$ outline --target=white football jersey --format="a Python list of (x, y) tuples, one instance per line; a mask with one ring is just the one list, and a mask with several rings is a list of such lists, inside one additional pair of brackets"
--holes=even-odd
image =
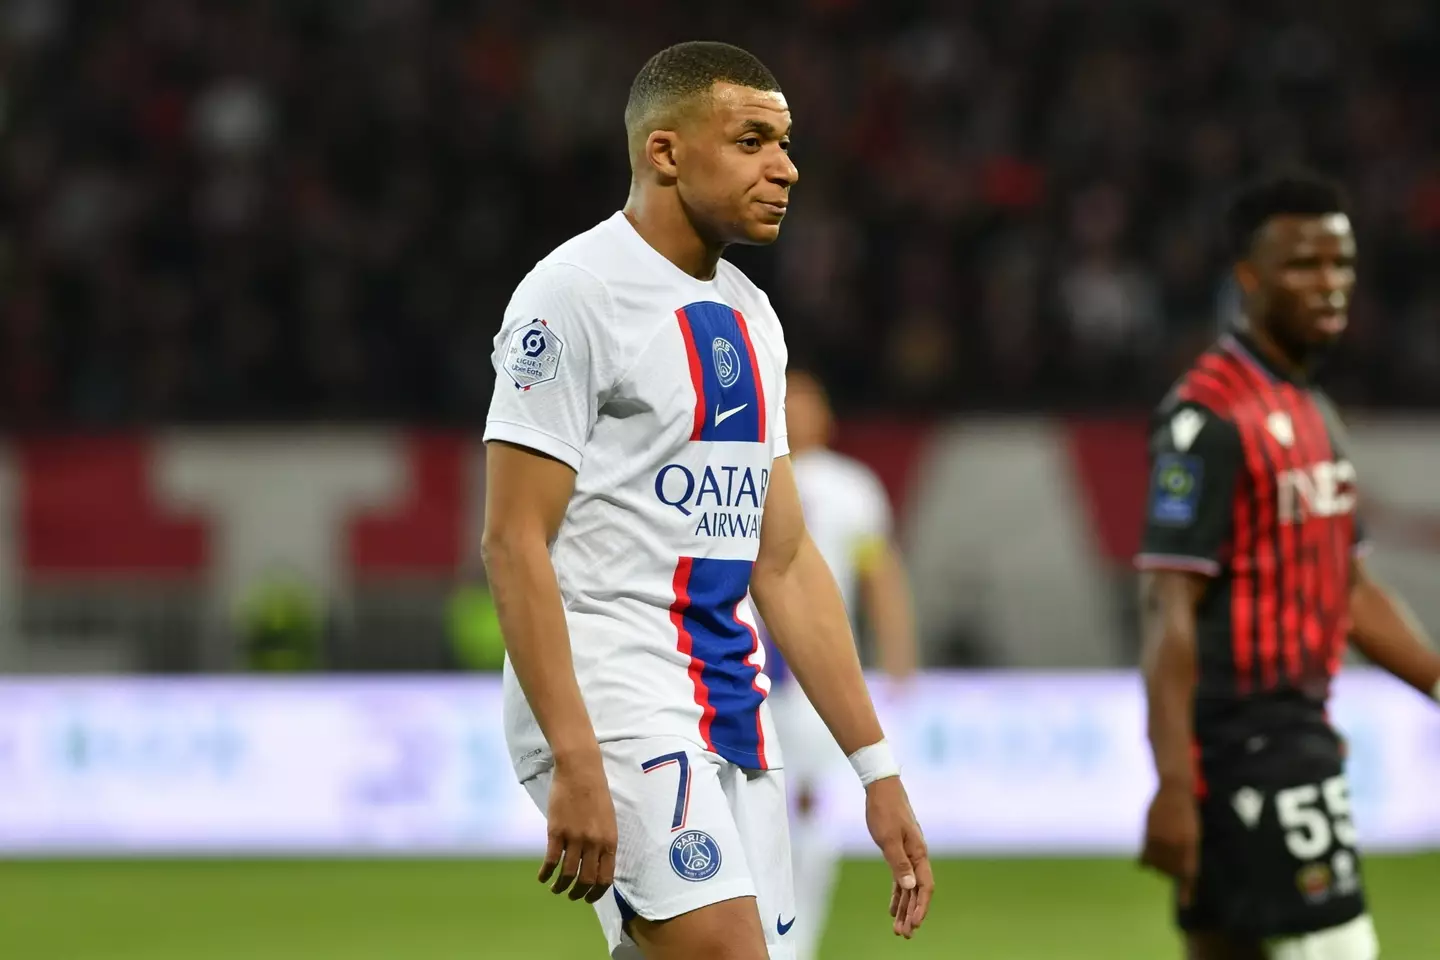
[(811, 537), (834, 575), (852, 622), (855, 618), (861, 565), (867, 552), (891, 535), (891, 511), (887, 495), (878, 477), (865, 464), (828, 449), (814, 449), (792, 456), (792, 463), (806, 524)]
[[(575, 672), (599, 740), (679, 735), (747, 769), (777, 769), (781, 764), (765, 699), (769, 686), (748, 591), (773, 459), (789, 453), (783, 413), (786, 351), (779, 323), (766, 295), (723, 259), (710, 282), (689, 276), (648, 244), (620, 212), (551, 252), (520, 282), (509, 304), (493, 351), (497, 379), (483, 438), (522, 445), (555, 457), (577, 470), (575, 490), (551, 553), (564, 604)], [(551, 765), (549, 750), (507, 659), (504, 676), (506, 732), (517, 774), (523, 782)]]

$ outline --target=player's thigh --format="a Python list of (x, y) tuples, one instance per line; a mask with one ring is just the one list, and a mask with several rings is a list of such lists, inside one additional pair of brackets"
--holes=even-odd
[(647, 960), (768, 960), (770, 955), (755, 897), (741, 897), (710, 904), (678, 916), (661, 920), (632, 919), (629, 926), (629, 933)]

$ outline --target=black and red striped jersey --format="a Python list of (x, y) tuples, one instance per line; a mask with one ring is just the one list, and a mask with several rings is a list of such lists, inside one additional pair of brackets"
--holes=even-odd
[(1213, 578), (1197, 612), (1199, 671), (1195, 731), (1203, 749), (1208, 738), (1249, 737), (1287, 719), (1324, 719), (1324, 705), (1347, 643), (1352, 556), (1364, 546), (1357, 514), (1356, 470), (1345, 454), (1343, 429), (1330, 401), (1304, 380), (1284, 374), (1242, 335), (1225, 335), (1193, 365), (1156, 411), (1151, 440), (1151, 467), (1142, 550), (1137, 562), (1142, 569), (1173, 569), (1199, 572)]

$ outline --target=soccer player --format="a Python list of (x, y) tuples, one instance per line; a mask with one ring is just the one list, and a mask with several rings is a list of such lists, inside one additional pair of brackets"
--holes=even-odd
[(790, 958), (794, 909), (784, 787), (752, 597), (794, 673), (866, 786), (866, 819), (895, 876), (889, 905), (895, 933), (909, 937), (924, 919), (934, 885), (926, 848), (864, 683), (839, 590), (803, 523), (783, 418), (786, 352), (781, 328), (767, 297), (720, 255), (728, 243), (765, 244), (776, 240), (798, 172), (789, 155), (791, 117), (775, 78), (753, 55), (727, 44), (692, 41), (662, 50), (638, 71), (624, 112), (633, 177), (624, 209), (549, 253), (517, 286), (495, 342), (496, 387), (488, 417), (485, 556), (506, 643), (505, 726), (516, 774), (548, 819), (548, 845), (539, 880), (595, 904), (613, 956), (670, 960)]
[[(792, 367), (787, 376), (786, 416), (792, 466), (808, 531), (836, 579), (847, 611), (853, 622), (857, 606), (863, 605), (884, 671), (896, 681), (902, 681), (915, 670), (916, 648), (906, 572), (890, 540), (890, 505), (880, 480), (864, 464), (829, 449), (833, 420), (828, 398), (817, 377)], [(824, 823), (818, 803), (819, 789), (846, 760), (804, 692), (789, 680), (783, 658), (777, 654), (766, 669), (774, 684), (771, 697), (779, 739), (786, 753), (786, 776), (792, 799), (791, 839), (797, 919), (793, 933), (798, 960), (816, 957), (825, 924), (840, 856), (838, 844)]]
[(1152, 440), (1153, 465), (1140, 567), (1150, 736), (1159, 783), (1148, 813), (1142, 862), (1177, 879), (1178, 917), (1191, 960), (1373, 960), (1380, 950), (1365, 900), (1339, 736), (1328, 721), (1326, 703), (1349, 638), (1368, 659), (1428, 695), (1440, 697), (1440, 660), (1404, 606), (1374, 579), (1364, 563), (1365, 542), (1357, 518), (1356, 469), (1346, 455), (1346, 437), (1332, 406), (1309, 378), (1313, 366), (1342, 336), (1355, 279), (1356, 244), (1339, 189), (1307, 173), (1261, 181), (1237, 195), (1228, 217), (1236, 254), (1234, 273), (1243, 297), (1243, 329), (1225, 335), (1185, 374), (1159, 408)]

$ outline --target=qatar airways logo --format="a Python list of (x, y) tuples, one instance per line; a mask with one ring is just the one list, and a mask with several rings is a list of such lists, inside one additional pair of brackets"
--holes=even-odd
[(1342, 460), (1338, 462), (1319, 462), (1308, 468), (1296, 468), (1280, 471), (1277, 487), (1280, 521), (1290, 525), (1309, 518), (1326, 518), (1352, 513), (1356, 504), (1356, 472), (1351, 462)]
[(699, 536), (758, 539), (770, 473), (769, 469), (730, 465), (706, 466), (698, 472), (681, 464), (671, 463), (658, 470), (655, 481), (655, 493), (660, 502), (674, 509), (694, 523), (693, 534)]

